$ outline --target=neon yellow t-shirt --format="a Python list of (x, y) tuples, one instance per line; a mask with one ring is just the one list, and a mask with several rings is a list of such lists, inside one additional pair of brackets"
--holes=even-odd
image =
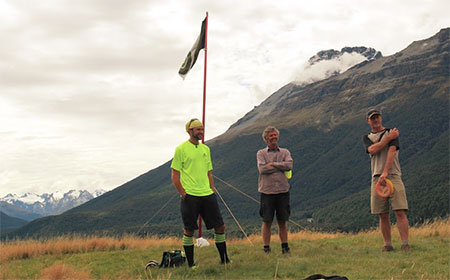
[(196, 145), (187, 140), (177, 147), (171, 164), (171, 168), (180, 172), (180, 177), (181, 183), (187, 194), (197, 196), (206, 196), (212, 194), (213, 192), (210, 186), (208, 175), (208, 171), (213, 170), (209, 147), (201, 143)]

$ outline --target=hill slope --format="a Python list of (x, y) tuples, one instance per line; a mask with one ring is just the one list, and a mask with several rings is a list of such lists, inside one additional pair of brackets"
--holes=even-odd
[[(364, 114), (370, 106), (383, 110), (384, 125), (400, 129), (400, 160), (410, 205), (409, 218), (412, 224), (432, 217), (448, 215), (449, 151), (449, 27), (428, 39), (415, 42), (395, 55), (361, 63), (342, 74), (305, 86), (289, 84), (279, 90), (233, 125), (226, 133), (208, 142), (212, 152), (215, 175), (253, 197), (258, 198), (257, 187), (256, 151), (265, 146), (259, 133), (269, 124), (277, 126), (281, 130), (280, 145), (289, 148), (294, 160), (294, 175), (291, 181), (291, 199), (292, 219), (306, 225), (328, 230), (355, 231), (375, 226), (377, 218), (369, 214), (370, 161), (362, 145), (362, 135), (369, 131)], [(20, 236), (28, 235), (35, 236), (78, 232), (108, 234), (128, 233), (179, 234), (182, 230), (177, 195), (170, 181), (170, 164), (166, 163), (107, 193), (59, 216), (47, 217), (32, 222), (14, 233)], [(258, 205), (216, 180), (218, 189), (245, 229), (251, 232), (259, 227)], [(224, 213), (230, 234), (239, 234), (230, 216)], [(306, 222), (307, 218), (313, 218), (314, 224)]]
[(9, 216), (3, 212), (1, 210), (0, 212), (0, 228), (2, 232), (12, 229), (21, 227), (29, 222), (26, 222), (28, 221), (22, 219)]

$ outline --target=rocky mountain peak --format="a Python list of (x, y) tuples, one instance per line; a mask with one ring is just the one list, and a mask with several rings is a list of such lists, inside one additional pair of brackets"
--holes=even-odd
[(373, 48), (369, 48), (361, 46), (359, 47), (343, 47), (340, 51), (332, 49), (319, 51), (300, 67), (294, 76), (293, 83), (302, 86), (324, 80), (343, 73), (349, 69), (357, 65), (378, 59), (383, 57), (381, 53)]
[(338, 59), (345, 54), (360, 54), (368, 60), (372, 60), (377, 59), (382, 57), (382, 53), (373, 48), (369, 48), (361, 46), (359, 47), (345, 47), (341, 49), (341, 51), (336, 50), (332, 49), (319, 51), (316, 55), (312, 56), (308, 61), (309, 65), (313, 65), (319, 62), (329, 60)]

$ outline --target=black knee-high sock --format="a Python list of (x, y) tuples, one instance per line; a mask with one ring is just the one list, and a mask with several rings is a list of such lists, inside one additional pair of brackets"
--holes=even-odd
[(221, 260), (221, 262), (222, 264), (227, 263), (231, 262), (230, 261), (228, 257), (227, 252), (225, 237), (225, 234), (219, 234), (215, 233), (214, 235), (216, 247), (217, 247)]
[(221, 243), (216, 243), (216, 246), (219, 252), (220, 258), (221, 258), (221, 262), (222, 264), (226, 262), (227, 263), (231, 262), (230, 261), (227, 254), (226, 243), (227, 242), (223, 242)]
[(186, 256), (188, 263), (189, 267), (193, 266), (194, 264), (194, 248), (193, 237), (191, 236), (184, 235), (183, 238), (183, 245)]

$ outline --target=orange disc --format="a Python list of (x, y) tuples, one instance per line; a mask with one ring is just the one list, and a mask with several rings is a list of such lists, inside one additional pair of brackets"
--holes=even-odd
[(384, 185), (378, 182), (375, 187), (376, 194), (380, 197), (382, 198), (386, 198), (390, 196), (394, 190), (394, 187), (392, 183), (389, 179), (385, 179), (386, 184)]

